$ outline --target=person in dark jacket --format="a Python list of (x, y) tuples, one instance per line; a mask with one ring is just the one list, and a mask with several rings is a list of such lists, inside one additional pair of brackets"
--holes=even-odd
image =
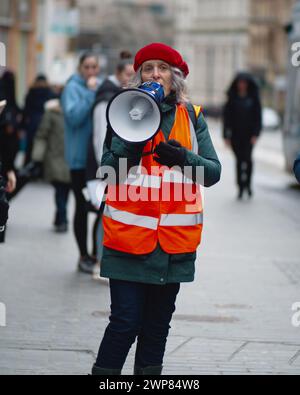
[(237, 182), (239, 189), (238, 199), (241, 199), (246, 189), (250, 198), (252, 195), (252, 185), (251, 185), (253, 170), (253, 165), (252, 152), (255, 145), (260, 134), (262, 126), (262, 114), (258, 88), (256, 83), (250, 74), (246, 73), (239, 73), (233, 81), (228, 91), (228, 99), (224, 107), (223, 120), (223, 128), (224, 138), (227, 145), (232, 148), (236, 158), (237, 178)]
[(0, 108), (0, 243), (4, 242), (5, 238), (5, 226), (8, 219), (8, 211), (9, 207), (7, 199), (7, 194), (13, 192), (16, 187), (16, 178), (14, 170), (14, 162), (18, 147), (18, 128), (21, 118), (21, 112), (16, 102), (15, 93), (15, 77), (13, 73), (7, 70), (3, 75), (0, 82), (0, 100), (6, 100), (5, 106)]
[(107, 127), (106, 118), (106, 111), (107, 105), (110, 99), (128, 85), (128, 84), (134, 73), (133, 66), (133, 60), (128, 52), (124, 51), (126, 54), (124, 59), (121, 52), (120, 56), (120, 60), (117, 64), (115, 74), (110, 76), (102, 82), (96, 94), (96, 98), (93, 113), (93, 132), (89, 144), (89, 150), (87, 172), (87, 179), (89, 180), (94, 179), (99, 165), (100, 167), (104, 143), (106, 136)]
[(5, 186), (6, 184), (4, 179), (1, 174), (2, 166), (1, 161), (1, 157), (0, 159), (0, 243), (3, 243), (5, 239), (5, 228), (8, 218), (9, 205), (6, 197), (6, 193)]
[(1, 78), (1, 90), (0, 95), (2, 99), (6, 100), (6, 104), (0, 115), (0, 156), (2, 159), (2, 174), (7, 178), (7, 192), (12, 193), (16, 187), (16, 179), (14, 165), (15, 158), (18, 151), (19, 142), (19, 138), (18, 134), (22, 118), (22, 114), (21, 110), (17, 104), (15, 94), (15, 75), (10, 71), (6, 71)]
[(34, 138), (40, 124), (42, 117), (44, 113), (44, 107), (46, 102), (51, 99), (55, 99), (55, 94), (50, 87), (48, 83), (47, 79), (44, 75), (40, 74), (36, 78), (32, 86), (29, 90), (26, 96), (25, 102), (25, 106), (23, 116), (23, 127), (26, 133), (26, 152), (25, 165), (31, 161), (31, 157)]
[(70, 187), (70, 173), (64, 157), (64, 120), (59, 98), (48, 101), (45, 105), (45, 112), (35, 137), (33, 147), (32, 158), (35, 163), (43, 165), (43, 171), (44, 179), (52, 184), (55, 190), (55, 199), (56, 211), (54, 223), (56, 233), (62, 233), (66, 232), (68, 227), (67, 212), (67, 205)]
[(295, 161), (294, 166), (294, 173), (296, 177), (298, 182), (300, 183), (300, 153)]
[[(2, 175), (1, 151), (1, 144), (0, 147), (0, 243), (3, 243), (5, 238), (5, 229), (8, 218), (9, 205), (7, 200), (5, 186), (6, 188), (6, 183), (4, 178)], [(6, 102), (3, 103), (1, 99), (0, 116), (4, 108)], [(5, 97), (1, 97), (2, 100)], [(1, 81), (0, 84), (1, 86)]]

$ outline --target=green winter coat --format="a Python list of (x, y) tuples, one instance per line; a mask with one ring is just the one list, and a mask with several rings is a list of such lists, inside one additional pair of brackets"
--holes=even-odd
[[(174, 254), (168, 254), (163, 251), (159, 244), (151, 254), (139, 255), (128, 254), (104, 247), (101, 265), (101, 277), (145, 283), (158, 284), (163, 285), (167, 283), (190, 282), (194, 281), (196, 253)], [(221, 173), (221, 166), (211, 140), (206, 121), (201, 113), (197, 121), (196, 135), (199, 146), (199, 156), (187, 150), (186, 162), (184, 166), (203, 166), (205, 169), (205, 186), (209, 187), (215, 184), (219, 181)], [(102, 160), (102, 166), (112, 166), (118, 173), (118, 158), (128, 158), (128, 168), (139, 164), (144, 146), (137, 148), (131, 145), (125, 143), (114, 135), (109, 149), (105, 144)], [(162, 104), (163, 120), (161, 128), (167, 140), (174, 124), (175, 114), (175, 103), (169, 98)]]
[(48, 102), (46, 106), (46, 110), (44, 114), (40, 125), (34, 140), (34, 144), (32, 157), (33, 161), (39, 162), (43, 162), (44, 174), (45, 180), (49, 182), (55, 182), (70, 183), (70, 172), (65, 161), (64, 152), (64, 118), (58, 100), (55, 99)]

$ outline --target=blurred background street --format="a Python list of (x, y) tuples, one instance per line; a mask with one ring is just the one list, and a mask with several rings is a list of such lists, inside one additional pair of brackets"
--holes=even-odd
[[(163, 42), (179, 50), (191, 69), (187, 84), (191, 102), (202, 106), (216, 150), (223, 168), (221, 181), (211, 189), (205, 189), (205, 218), (204, 239), (197, 256), (195, 281), (181, 286), (167, 344), (164, 374), (186, 375), (191, 374), (300, 374), (300, 326), (295, 325), (295, 303), (300, 303), (300, 264), (299, 251), (300, 217), (299, 205), (300, 189), (293, 172), (294, 162), (300, 151), (300, 59), (297, 67), (291, 63), (293, 42), (300, 42), (300, 1), (290, 0), (0, 0), (0, 98), (9, 102), (0, 119), (0, 149), (7, 143), (12, 153), (6, 175), (8, 184), (11, 176), (16, 176), (17, 188), (11, 195), (9, 217), (4, 243), (0, 243), (0, 306), (6, 306), (6, 327), (0, 323), (0, 374), (89, 374), (101, 339), (108, 322), (110, 302), (108, 281), (77, 271), (79, 255), (72, 228), (76, 201), (71, 190), (70, 169), (65, 162), (63, 112), (60, 99), (67, 82), (78, 70), (78, 58), (87, 51), (93, 51), (99, 69), (94, 79), (94, 91), (115, 72), (119, 59), (131, 59), (138, 49), (151, 42)], [(224, 141), (222, 116), (228, 88), (239, 71), (249, 72), (259, 87), (262, 110), (262, 131), (254, 150), (253, 198), (237, 199), (235, 157)], [(48, 164), (42, 154), (38, 159), (37, 135), (45, 132), (47, 121), (41, 122), (53, 110), (56, 124), (49, 130), (57, 133), (55, 146), (60, 156), (59, 180), (46, 177)], [(134, 347), (132, 347), (122, 374), (133, 374)], [(89, 251), (93, 248), (91, 232), (96, 214), (89, 214)], [(67, 207), (67, 213), (61, 221), (58, 217), (59, 206)], [(53, 185), (58, 196), (55, 206)], [(44, 151), (45, 156), (51, 149), (50, 144)]]

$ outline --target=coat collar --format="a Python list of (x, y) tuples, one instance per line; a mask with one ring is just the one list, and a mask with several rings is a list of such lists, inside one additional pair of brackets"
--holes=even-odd
[(167, 96), (161, 104), (161, 109), (163, 113), (173, 110), (176, 106), (176, 95), (175, 93), (171, 93), (171, 94)]

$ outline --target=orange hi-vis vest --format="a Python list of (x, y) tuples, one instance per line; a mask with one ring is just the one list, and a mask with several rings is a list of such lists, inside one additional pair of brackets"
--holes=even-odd
[[(196, 184), (179, 169), (159, 165), (154, 159), (152, 155), (142, 157), (138, 172), (133, 174), (129, 172), (127, 179), (123, 182), (116, 185), (109, 184), (103, 217), (104, 237), (104, 246), (116, 250), (131, 254), (148, 254), (154, 251), (158, 242), (165, 252), (171, 254), (190, 253), (195, 251), (200, 244), (203, 225), (203, 211), (200, 185)], [(195, 130), (185, 105), (177, 105), (175, 119), (169, 138), (177, 140), (184, 147), (198, 154), (198, 145)], [(161, 129), (156, 136), (145, 145), (144, 153), (151, 151), (162, 141), (166, 141)], [(194, 106), (197, 116), (202, 108)]]

